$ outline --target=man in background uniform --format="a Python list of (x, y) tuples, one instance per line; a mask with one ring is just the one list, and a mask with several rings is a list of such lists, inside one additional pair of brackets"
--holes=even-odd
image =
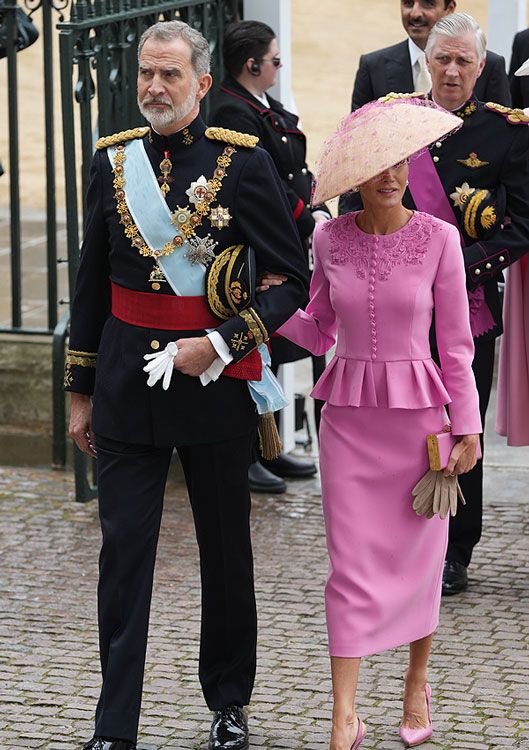
[[(360, 59), (352, 96), (352, 110), (357, 109), (365, 104), (390, 92), (406, 93), (419, 91), (427, 93), (431, 87), (431, 81), (424, 54), (424, 50), (430, 30), (439, 19), (454, 12), (456, 8), (456, 0), (401, 0), (401, 19), (408, 36), (406, 40), (395, 45), (363, 55)], [(474, 96), (481, 101), (491, 101), (510, 106), (509, 84), (506, 73), (504, 57), (487, 50), (484, 69), (477, 81)]]
[[(81, 450), (98, 459), (99, 510), (103, 536), (98, 594), (100, 649), (103, 683), (96, 713), (95, 734), (85, 750), (136, 750), (154, 566), (166, 478), (174, 446), (178, 451), (188, 488), (200, 553), (202, 593), (202, 616), (199, 675), (206, 702), (214, 713), (209, 750), (246, 750), (249, 734), (243, 707), (250, 701), (256, 663), (256, 617), (249, 522), (250, 502), (247, 471), (258, 418), (247, 381), (266, 383), (262, 347), (273, 331), (293, 313), (305, 298), (307, 277), (301, 246), (292, 215), (271, 159), (252, 136), (205, 126), (199, 115), (199, 104), (211, 85), (208, 42), (185, 23), (174, 21), (157, 23), (145, 32), (139, 43), (138, 104), (152, 128), (139, 128), (99, 140), (92, 167), (84, 242), (74, 299), (64, 386), (72, 392), (70, 433)], [(254, 256), (257, 267), (287, 275), (289, 281), (254, 298)], [(226, 275), (245, 244), (254, 248), (237, 277)]]

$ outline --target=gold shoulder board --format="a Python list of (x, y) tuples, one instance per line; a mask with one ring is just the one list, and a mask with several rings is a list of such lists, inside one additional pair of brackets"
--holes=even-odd
[(488, 110), (501, 115), (511, 124), (517, 125), (529, 123), (529, 116), (521, 109), (513, 109), (497, 103), (492, 102), (488, 102), (484, 105)]
[(241, 146), (249, 148), (254, 148), (260, 139), (256, 136), (232, 130), (219, 127), (208, 127), (205, 132), (206, 137), (212, 140), (218, 140), (234, 146)]
[(150, 128), (148, 127), (139, 127), (123, 131), (107, 136), (99, 138), (96, 144), (96, 149), (100, 150), (110, 146), (113, 146), (126, 141), (138, 138), (143, 138), (149, 132)]
[(422, 98), (426, 98), (426, 93), (422, 92), (402, 93), (390, 92), (384, 96), (379, 98), (378, 101), (385, 103), (397, 99)]

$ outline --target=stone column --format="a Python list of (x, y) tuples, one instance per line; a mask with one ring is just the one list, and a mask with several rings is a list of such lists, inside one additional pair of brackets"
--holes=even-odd
[(527, 4), (526, 0), (489, 0), (488, 7), (488, 48), (493, 51), (504, 56), (508, 67), (510, 61), (513, 37), (517, 31), (526, 28), (527, 24)]
[(257, 20), (267, 24), (276, 32), (282, 64), (277, 84), (269, 90), (271, 96), (281, 101), (287, 109), (294, 111), (291, 87), (292, 65), (291, 38), (291, 0), (248, 0), (244, 0), (244, 20)]

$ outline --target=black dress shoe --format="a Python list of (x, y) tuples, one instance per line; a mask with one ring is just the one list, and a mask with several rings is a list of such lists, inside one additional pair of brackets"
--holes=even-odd
[(442, 594), (446, 596), (459, 593), (465, 590), (468, 586), (467, 568), (462, 564), (454, 561), (446, 560), (444, 564), (442, 584)]
[(126, 740), (116, 739), (111, 740), (109, 739), (104, 739), (100, 737), (95, 737), (83, 746), (83, 750), (136, 750), (136, 744)]
[(235, 706), (230, 706), (222, 710), (215, 712), (211, 728), (208, 747), (208, 750), (248, 750), (249, 746), (249, 736), (246, 716), (244, 711), (241, 707)]
[(249, 486), (252, 492), (263, 493), (280, 494), (286, 492), (287, 486), (283, 480), (264, 467), (259, 461), (251, 464), (248, 471)]
[(316, 474), (317, 468), (314, 462), (310, 460), (300, 459), (289, 455), (285, 453), (281, 453), (276, 459), (270, 460), (262, 460), (261, 463), (270, 471), (278, 476), (285, 478), (299, 479), (304, 478), (308, 478)]

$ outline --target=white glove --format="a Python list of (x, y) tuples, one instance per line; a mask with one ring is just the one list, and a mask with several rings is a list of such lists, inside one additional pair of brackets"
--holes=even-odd
[(163, 376), (162, 388), (166, 391), (169, 387), (174, 367), (173, 360), (179, 350), (175, 342), (169, 342), (163, 351), (144, 355), (144, 360), (150, 360), (143, 370), (149, 374), (147, 385), (152, 388)]

